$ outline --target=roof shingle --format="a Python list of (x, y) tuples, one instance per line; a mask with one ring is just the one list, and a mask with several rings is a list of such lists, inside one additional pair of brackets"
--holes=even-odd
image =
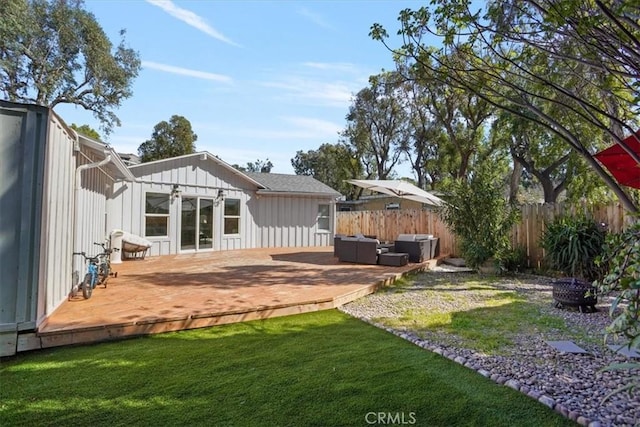
[(325, 194), (332, 196), (341, 196), (338, 192), (332, 188), (310, 176), (269, 173), (265, 173), (245, 172), (246, 175), (266, 187), (267, 191), (280, 192), (302, 193)]

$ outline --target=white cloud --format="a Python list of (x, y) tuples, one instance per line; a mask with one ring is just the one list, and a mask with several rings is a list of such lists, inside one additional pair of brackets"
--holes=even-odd
[(299, 14), (304, 17), (318, 26), (329, 30), (333, 30), (335, 28), (331, 24), (326, 21), (321, 15), (310, 10), (306, 8), (299, 8), (298, 11)]
[(164, 64), (148, 61), (142, 61), (142, 67), (152, 69), (169, 73), (181, 75), (203, 79), (216, 81), (224, 83), (229, 83), (232, 81), (231, 77), (219, 74), (190, 69)]
[(282, 81), (265, 82), (261, 83), (266, 87), (274, 88), (282, 90), (279, 96), (296, 100), (304, 99), (313, 103), (321, 105), (344, 108), (349, 105), (352, 95), (353, 89), (345, 82), (327, 82), (316, 80), (297, 77), (291, 77)]
[(326, 135), (335, 137), (343, 128), (339, 125), (330, 121), (313, 118), (299, 117), (288, 116), (290, 117), (283, 117), (283, 120), (309, 132), (315, 136), (321, 136)]
[(302, 64), (302, 65), (308, 68), (316, 69), (326, 71), (330, 71), (343, 72), (360, 75), (361, 71), (356, 65), (348, 63), (332, 63), (310, 62), (306, 62)]
[(234, 42), (212, 27), (201, 17), (189, 10), (181, 8), (176, 5), (170, 0), (145, 0), (150, 4), (159, 7), (170, 15), (203, 32), (208, 35), (216, 39), (231, 45), (240, 47), (240, 45)]

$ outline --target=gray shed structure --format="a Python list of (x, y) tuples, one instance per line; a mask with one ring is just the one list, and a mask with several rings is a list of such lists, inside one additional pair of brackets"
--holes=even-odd
[(105, 145), (75, 133), (51, 110), (45, 107), (0, 101), (0, 356), (11, 355), (17, 351), (33, 349), (30, 338), (41, 322), (67, 298), (73, 282), (78, 281), (84, 269), (83, 258), (71, 255), (78, 251), (97, 252), (93, 242), (103, 242), (107, 233), (106, 222), (107, 197), (114, 182), (135, 178), (112, 149)]
[(241, 172), (208, 152), (202, 152), (183, 156), (130, 166), (130, 170), (136, 178), (135, 182), (122, 182), (114, 185), (112, 197), (108, 205), (108, 228), (121, 230), (143, 237), (151, 242), (150, 255), (163, 255), (194, 252), (273, 247), (327, 246), (331, 244), (335, 226), (335, 201), (341, 194), (311, 177), (292, 175)]
[(0, 357), (38, 348), (37, 330), (39, 325), (66, 300), (73, 285), (81, 280), (85, 268), (83, 259), (73, 252), (99, 253), (100, 249), (93, 243), (105, 241), (116, 229), (143, 237), (153, 243), (148, 255), (157, 255), (250, 248), (324, 246), (331, 245), (335, 227), (335, 203), (340, 194), (311, 177), (290, 175), (242, 173), (214, 156), (205, 152), (131, 166), (127, 166), (110, 146), (78, 134), (67, 126), (52, 110), (45, 107), (0, 101)]

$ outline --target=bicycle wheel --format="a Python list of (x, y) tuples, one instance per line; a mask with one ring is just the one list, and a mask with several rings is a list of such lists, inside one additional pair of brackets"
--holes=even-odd
[(107, 286), (107, 281), (109, 277), (110, 273), (110, 266), (108, 262), (105, 262), (100, 264), (98, 276), (98, 283), (104, 285), (105, 289)]
[(73, 285), (68, 299), (70, 300), (76, 297), (78, 293), (79, 288), (78, 285)]
[(91, 297), (93, 289), (92, 279), (92, 275), (88, 273), (87, 273), (82, 284), (82, 288), (83, 296), (85, 299), (89, 299)]

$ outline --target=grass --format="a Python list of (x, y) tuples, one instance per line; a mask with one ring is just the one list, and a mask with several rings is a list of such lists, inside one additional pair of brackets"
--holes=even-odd
[[(500, 353), (517, 345), (513, 337), (524, 335), (543, 334), (561, 331), (565, 336), (569, 333), (564, 320), (560, 317), (542, 312), (540, 302), (526, 294), (503, 288), (498, 278), (488, 276), (479, 280), (477, 276), (461, 275), (455, 280), (444, 279), (430, 274), (428, 278), (430, 285), (419, 290), (423, 298), (422, 303), (417, 306), (411, 304), (401, 307), (401, 316), (392, 318), (376, 318), (375, 321), (396, 328), (404, 328), (412, 330), (426, 338), (433, 337), (445, 342), (455, 339), (457, 345), (489, 353)], [(414, 282), (399, 283), (385, 291), (403, 295), (414, 288), (416, 283), (428, 276), (418, 275), (413, 278)], [(574, 334), (576, 338), (585, 338), (578, 331)], [(546, 299), (542, 304), (550, 305)]]
[(360, 321), (333, 310), (295, 316), (172, 333), (94, 345), (53, 349), (15, 357), (0, 366), (0, 426), (120, 425), (313, 426), (362, 426), (382, 415), (383, 424), (408, 424), (438, 426), (559, 426), (573, 424), (541, 404), (507, 387), (498, 385), (470, 370)]

